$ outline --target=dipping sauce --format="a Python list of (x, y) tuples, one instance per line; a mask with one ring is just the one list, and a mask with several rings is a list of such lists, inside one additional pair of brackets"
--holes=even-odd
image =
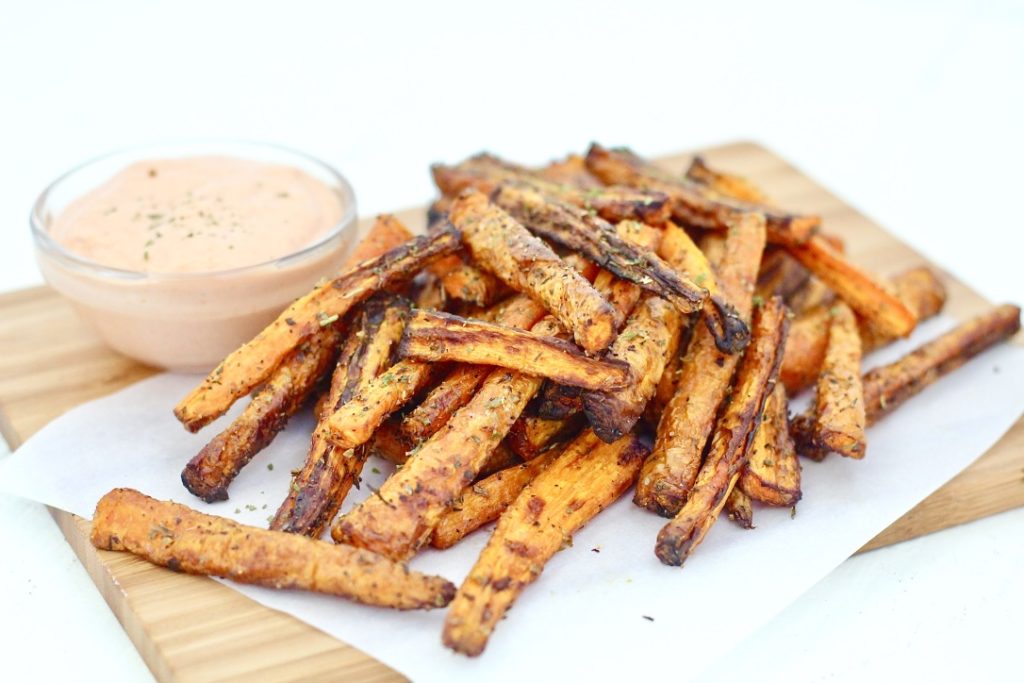
[(328, 233), (339, 222), (343, 210), (337, 193), (299, 168), (243, 159), (211, 156), (141, 161), (130, 165), (101, 186), (72, 202), (59, 214), (49, 229), (54, 240), (75, 254), (105, 266), (147, 273), (187, 273), (221, 271), (267, 262), (311, 245)]
[(113, 154), (82, 166), (56, 180), (37, 200), (31, 219), (39, 266), (49, 285), (68, 298), (111, 348), (147, 364), (180, 371), (207, 372), (233, 350), (256, 335), (293, 300), (309, 291), (320, 279), (337, 276), (357, 233), (355, 198), (348, 183), (335, 170), (305, 155), (256, 143), (205, 143), (197, 145), (141, 149)]

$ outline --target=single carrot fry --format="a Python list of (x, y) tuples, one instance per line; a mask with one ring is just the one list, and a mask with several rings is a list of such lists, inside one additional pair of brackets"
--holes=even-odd
[(861, 341), (853, 311), (842, 302), (832, 308), (828, 343), (817, 385), (815, 439), (824, 447), (848, 457), (863, 458), (866, 449), (864, 396), (860, 375)]
[(445, 425), (454, 413), (468, 402), (494, 368), (481, 365), (457, 365), (437, 386), (432, 389), (415, 409), (403, 418), (399, 429), (409, 443), (415, 444), (428, 438)]
[(868, 372), (863, 376), (864, 396), (867, 424), (872, 424), (941, 377), (958, 368), (968, 360), (1001, 341), (1013, 336), (1020, 330), (1020, 307), (1006, 304), (995, 307), (971, 319), (944, 335), (922, 346), (895, 362)]
[(453, 361), (462, 363), (505, 367), (573, 386), (600, 391), (615, 391), (627, 388), (633, 380), (629, 365), (613, 356), (600, 360), (585, 355), (569, 342), (536, 334), (506, 326), (469, 319), (441, 312), (417, 311), (409, 321), (399, 347), (400, 356), (428, 362)]
[(749, 447), (750, 456), (736, 486), (752, 499), (764, 504), (779, 507), (793, 507), (801, 498), (801, 468), (794, 445), (789, 433), (787, 399), (784, 386), (777, 382), (765, 406), (764, 417), (757, 430)]
[(225, 518), (200, 513), (177, 503), (156, 500), (131, 489), (120, 488), (110, 491), (99, 501), (92, 521), (91, 542), (98, 549), (130, 552), (152, 563), (180, 572), (225, 577), (237, 582), (281, 589), (298, 589), (343, 597), (361, 603), (399, 609), (431, 609), (447, 605), (454, 595), (455, 587), (444, 579), (421, 574), (365, 550), (327, 543), (300, 536), (246, 526)]
[(344, 403), (324, 421), (327, 436), (336, 448), (343, 450), (354, 448), (366, 443), (384, 420), (432, 383), (444, 366), (411, 359), (402, 359), (384, 373), (367, 381), (350, 400)]

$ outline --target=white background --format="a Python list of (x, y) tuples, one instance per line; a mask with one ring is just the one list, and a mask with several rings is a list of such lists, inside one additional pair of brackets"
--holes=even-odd
[[(29, 206), (41, 188), (65, 168), (109, 149), (145, 141), (215, 136), (267, 140), (309, 151), (340, 167), (354, 183), (363, 214), (415, 205), (432, 196), (427, 165), (486, 148), (521, 162), (540, 162), (598, 140), (654, 154), (751, 138), (773, 148), (993, 300), (1024, 301), (1024, 280), (1019, 267), (1024, 222), (1017, 208), (1024, 176), (1024, 5), (1010, 2), (734, 3), (360, 3), (19, 3), (0, 3), (0, 290), (38, 284), (27, 228)], [(1016, 668), (1016, 635), (1023, 629), (1024, 512), (1017, 511), (852, 559), (719, 664), (711, 679), (808, 680), (1007, 678)], [(147, 671), (45, 512), (31, 503), (0, 497), (0, 678), (146, 680)], [(751, 574), (769, 590), (772, 578)]]

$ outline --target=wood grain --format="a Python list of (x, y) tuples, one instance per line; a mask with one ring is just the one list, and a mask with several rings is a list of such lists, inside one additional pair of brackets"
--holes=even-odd
[[(97, 551), (88, 542), (88, 522), (54, 509), (56, 521), (155, 676), (162, 681), (286, 681), (335, 680), (382, 681), (403, 680), (402, 676), (361, 652), (285, 614), (271, 610), (212, 580), (172, 573), (125, 554)], [(79, 319), (68, 303), (46, 287), (0, 295), (0, 431), (13, 448), (67, 409), (121, 388), (156, 372), (109, 351)], [(842, 235), (854, 260), (884, 274), (927, 263), (924, 258), (771, 152), (753, 143), (738, 143), (701, 151), (711, 164), (750, 176), (785, 207), (821, 213), (827, 230)], [(1024, 505), (1024, 423), (1022, 419), (986, 454), (863, 547), (863, 552)], [(962, 320), (986, 306), (987, 302), (945, 272), (941, 275), (950, 292), (947, 313)], [(398, 214), (413, 228), (423, 228), (425, 210), (415, 209)], [(691, 158), (686, 153), (662, 160), (666, 168), (681, 171)], [(366, 230), (370, 222), (364, 219), (359, 228)]]

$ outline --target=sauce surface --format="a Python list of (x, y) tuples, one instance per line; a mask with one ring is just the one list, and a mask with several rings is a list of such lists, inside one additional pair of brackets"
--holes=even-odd
[(200, 156), (142, 161), (130, 165), (98, 187), (70, 203), (49, 226), (50, 235), (68, 251), (105, 266), (150, 273), (181, 273), (218, 271), (258, 264), (294, 253), (324, 237), (341, 220), (343, 209), (340, 198), (331, 188), (298, 168), (230, 157)]

